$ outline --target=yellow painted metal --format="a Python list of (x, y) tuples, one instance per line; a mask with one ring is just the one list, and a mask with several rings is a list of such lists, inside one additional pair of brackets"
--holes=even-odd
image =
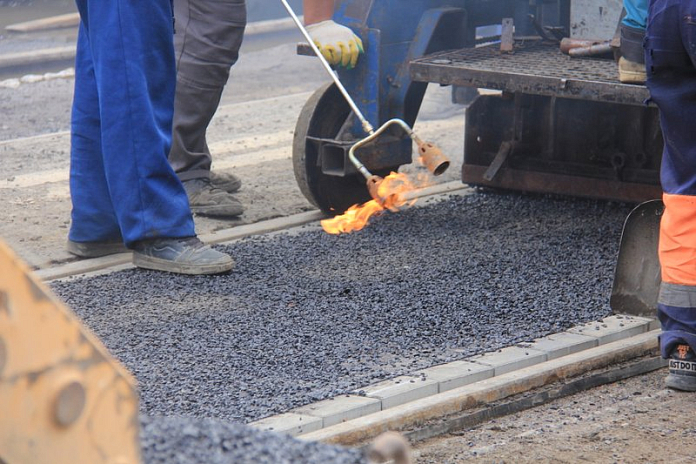
[(84, 327), (73, 313), (53, 296), (49, 290), (31, 274), (28, 268), (0, 240), (0, 461), (9, 464), (40, 463), (65, 464), (136, 464), (141, 462), (139, 438), (138, 398), (134, 379), (128, 371), (113, 359), (98, 339)]

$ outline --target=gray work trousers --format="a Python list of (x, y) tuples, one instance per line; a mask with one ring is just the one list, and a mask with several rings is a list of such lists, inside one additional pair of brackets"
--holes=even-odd
[(218, 107), (223, 89), (228, 79), (231, 66), (237, 61), (246, 23), (246, 0), (174, 0), (175, 32), (174, 38), (177, 66), (177, 79), (173, 123), (172, 146), (169, 156), (169, 161), (181, 180), (209, 177), (212, 159), (206, 140), (206, 132), (209, 124)]

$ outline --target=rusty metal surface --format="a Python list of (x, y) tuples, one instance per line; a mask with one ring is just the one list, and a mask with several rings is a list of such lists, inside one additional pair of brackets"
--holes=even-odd
[(593, 58), (572, 58), (562, 53), (556, 43), (547, 43), (537, 40), (516, 40), (513, 53), (501, 54), (499, 44), (438, 53), (411, 62), (411, 76), (415, 81), (432, 82), (532, 94), (636, 105), (643, 105), (649, 95), (645, 86), (623, 84), (618, 81), (617, 64), (612, 60)]
[(130, 374), (113, 359), (99, 341), (81, 325), (80, 321), (43, 286), (1, 241), (0, 244), (0, 462), (14, 463), (95, 464), (135, 464), (140, 462), (138, 399), (134, 381)]
[(588, 177), (537, 172), (506, 168), (501, 168), (493, 180), (487, 181), (484, 177), (487, 166), (464, 165), (462, 169), (462, 181), (474, 185), (533, 192), (552, 193), (589, 198), (607, 199), (630, 202), (641, 202), (661, 197), (661, 188), (657, 185), (631, 183), (612, 180), (592, 178)]

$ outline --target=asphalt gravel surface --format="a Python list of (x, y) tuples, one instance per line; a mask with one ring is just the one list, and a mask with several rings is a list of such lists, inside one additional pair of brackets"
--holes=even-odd
[(385, 378), (410, 373), (418, 374), (419, 369), (531, 340), (611, 314), (608, 303), (622, 223), (631, 208), (626, 204), (512, 194), (476, 193), (381, 216), (360, 232), (336, 237), (315, 229), (242, 240), (219, 248), (233, 255), (238, 264), (230, 274), (218, 276), (183, 276), (135, 269), (94, 277), (54, 283), (52, 287), (137, 377), (141, 391), (141, 409), (146, 415), (218, 419), (231, 422), (249, 422), (319, 400), (343, 394)]
[(357, 464), (366, 463), (367, 459), (360, 451), (312, 442), (304, 442), (285, 435), (259, 431), (242, 424), (237, 424), (211, 419), (195, 419), (179, 417), (153, 417), (141, 416), (141, 440), (143, 463), (150, 464), (289, 464), (295, 463), (310, 464)]

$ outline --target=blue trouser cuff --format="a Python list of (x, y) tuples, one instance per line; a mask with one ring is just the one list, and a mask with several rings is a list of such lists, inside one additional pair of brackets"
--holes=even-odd
[(688, 308), (669, 306), (662, 304), (658, 304), (658, 317), (662, 326), (662, 333), (660, 337), (660, 347), (661, 353), (664, 358), (668, 358), (675, 345), (686, 343), (696, 350), (696, 308)]

